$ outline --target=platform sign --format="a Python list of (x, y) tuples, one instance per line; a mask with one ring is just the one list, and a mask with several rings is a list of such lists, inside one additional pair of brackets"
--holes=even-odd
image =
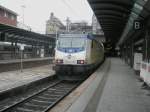
[(44, 56), (44, 49), (41, 49), (40, 56), (42, 59)]
[(145, 82), (146, 82), (147, 70), (147, 63), (142, 61), (141, 64), (140, 74), (140, 78)]
[(140, 72), (140, 76), (146, 84), (150, 86), (150, 63), (146, 62), (142, 62), (141, 71)]
[(38, 51), (37, 49), (37, 55), (41, 54), (40, 53), (39, 49)]
[(23, 52), (25, 45), (21, 44), (20, 46), (20, 50), (22, 50)]
[(134, 29), (135, 30), (139, 30), (143, 28), (143, 21), (139, 20), (135, 20), (133, 25)]
[(134, 53), (134, 70), (140, 70), (141, 63), (143, 56), (142, 58), (142, 53)]

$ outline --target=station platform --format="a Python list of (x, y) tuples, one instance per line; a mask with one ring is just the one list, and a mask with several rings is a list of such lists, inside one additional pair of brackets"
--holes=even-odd
[(125, 64), (121, 59), (117, 58), (111, 58), (106, 60), (104, 64), (94, 73), (78, 88), (74, 91), (62, 101), (56, 107), (49, 111), (52, 112), (150, 112), (150, 90), (143, 89), (141, 84), (143, 83), (138, 80), (139, 76), (135, 74), (135, 73), (132, 68)]
[[(150, 112), (150, 97), (149, 95), (150, 91), (142, 89), (142, 82), (139, 82), (138, 78), (139, 78), (135, 73), (132, 68), (131, 68), (122, 61), (119, 59), (113, 58), (109, 61), (111, 61), (110, 66), (109, 72), (105, 74), (108, 75), (104, 85), (99, 85), (94, 95), (88, 104), (84, 111), (85, 112), (94, 112), (92, 111), (99, 112)], [(102, 87), (102, 90), (99, 88)], [(93, 105), (96, 104), (98, 105)]]
[(54, 75), (54, 71), (52, 70), (52, 66), (54, 65), (50, 64), (48, 65), (37, 67), (32, 68), (28, 69), (23, 69), (23, 72), (19, 71), (21, 70), (14, 71), (4, 72), (0, 73), (0, 96), (13, 89), (27, 85), (31, 83), (33, 83), (42, 79), (47, 78), (53, 75)]
[[(23, 63), (24, 62), (36, 61), (45, 60), (53, 60), (55, 58), (51, 57), (45, 57), (41, 58), (36, 58), (22, 59)], [(0, 60), (0, 64), (4, 64), (15, 63), (20, 63), (20, 59), (14, 59), (12, 60)]]
[[(23, 59), (22, 61), (23, 63), (23, 67), (26, 68), (36, 67), (45, 65), (52, 64), (52, 62), (54, 58), (52, 57), (44, 57), (42, 58), (37, 58)], [(20, 69), (20, 65), (21, 61), (20, 63), (21, 60), (19, 59), (15, 59), (11, 60), (0, 60), (0, 72), (4, 72), (9, 71), (16, 70)]]

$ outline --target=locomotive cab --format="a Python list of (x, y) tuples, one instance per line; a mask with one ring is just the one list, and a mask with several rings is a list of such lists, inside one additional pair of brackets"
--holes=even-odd
[(55, 64), (58, 65), (62, 65), (60, 64), (67, 65), (83, 64), (87, 61), (85, 59), (86, 49), (86, 39), (83, 37), (68, 36), (67, 38), (67, 36), (63, 37), (65, 36), (60, 36), (57, 41), (55, 53)]
[(104, 52), (99, 52), (99, 49), (95, 48), (98, 47), (100, 43), (96, 42), (93, 44), (93, 48), (91, 48), (92, 40), (93, 39), (88, 37), (90, 36), (87, 34), (60, 34), (58, 38), (56, 43), (55, 56), (55, 70), (56, 74), (60, 79), (67, 80), (83, 80), (87, 77), (89, 76), (89, 75), (98, 63), (102, 61), (100, 60), (99, 56), (101, 56), (98, 54), (103, 53)]

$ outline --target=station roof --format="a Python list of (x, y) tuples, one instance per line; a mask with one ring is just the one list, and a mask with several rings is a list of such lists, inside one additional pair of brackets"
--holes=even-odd
[(13, 26), (9, 26), (4, 24), (0, 24), (0, 33), (5, 35), (6, 39), (5, 41), (10, 42), (14, 42), (30, 45), (50, 45), (55, 43), (55, 38), (50, 37), (45, 35), (33, 32), (18, 28)]
[(0, 4), (0, 9), (2, 9), (14, 15), (18, 16), (19, 15), (15, 12), (1, 5)]
[[(147, 26), (148, 26), (147, 21), (150, 15), (150, 0), (136, 0), (136, 2), (135, 2), (131, 12), (130, 15), (130, 16), (127, 23), (126, 22), (126, 27), (124, 28), (124, 32), (122, 34), (122, 36), (121, 36), (119, 41), (118, 44), (119, 45), (123, 44), (127, 39), (132, 38), (134, 39), (144, 31), (144, 27)], [(141, 26), (140, 30), (137, 30), (133, 27), (135, 27), (134, 25), (134, 21), (138, 21), (141, 22), (141, 23), (140, 27)]]
[[(132, 32), (133, 30), (133, 21), (137, 19), (143, 19), (143, 15), (146, 16), (149, 14), (144, 12), (142, 11), (144, 10), (148, 10), (148, 7), (149, 6), (150, 8), (150, 4), (148, 3), (150, 0), (88, 0), (88, 1), (96, 16), (103, 30), (107, 41), (111, 42), (115, 47), (117, 43), (121, 44), (127, 36), (131, 30)], [(147, 9), (145, 4), (148, 4)]]

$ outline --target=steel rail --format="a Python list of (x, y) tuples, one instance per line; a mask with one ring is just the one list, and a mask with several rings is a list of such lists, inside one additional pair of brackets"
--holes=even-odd
[(3, 112), (46, 112), (52, 108), (54, 106), (61, 100), (66, 96), (81, 83), (77, 82), (72, 82), (74, 83), (63, 81), (58, 81), (56, 82), (48, 87), (47, 87), (44, 89), (32, 95), (25, 99), (24, 99), (21, 101), (6, 108), (0, 111)]

